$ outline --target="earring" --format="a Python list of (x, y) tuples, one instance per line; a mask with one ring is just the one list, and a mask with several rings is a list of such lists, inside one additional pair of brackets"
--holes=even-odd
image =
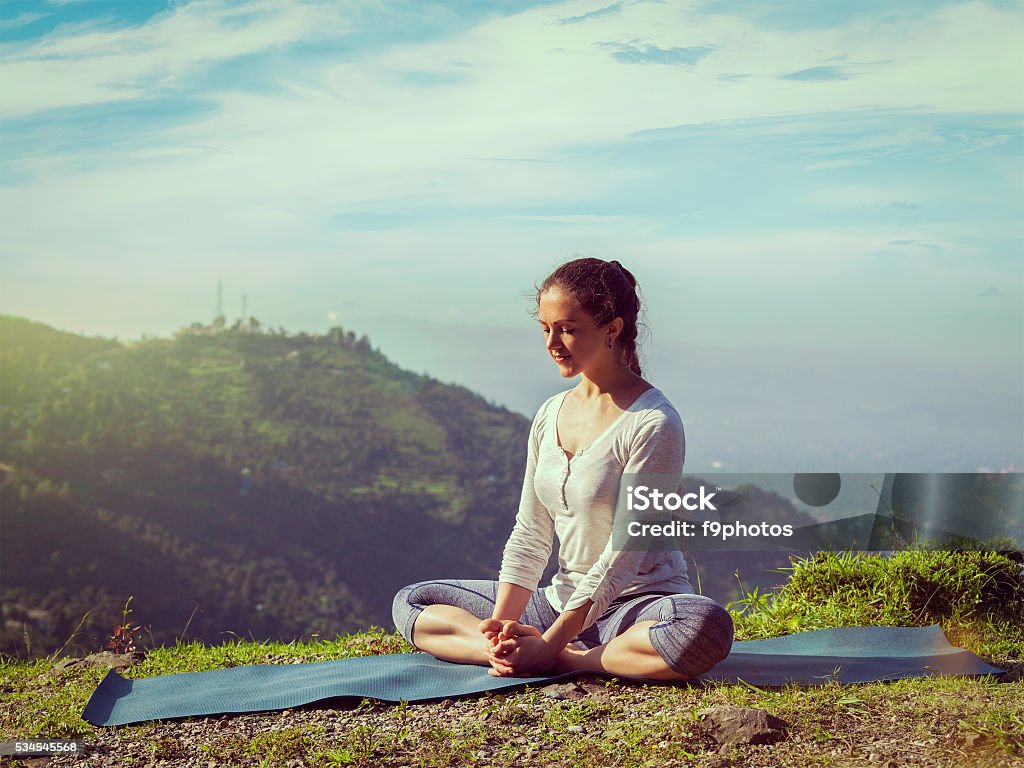
[(608, 343), (607, 345), (608, 349), (612, 349), (613, 345), (613, 343), (611, 339), (608, 339)]

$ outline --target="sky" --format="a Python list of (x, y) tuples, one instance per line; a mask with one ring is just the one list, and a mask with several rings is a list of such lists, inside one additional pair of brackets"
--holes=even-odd
[(1024, 260), (1022, 255), (1024, 2), (729, 0), (586, 2), (397, 2), (2, 0), (0, 4), (0, 311), (82, 334), (120, 338), (163, 337), (215, 315), (219, 279), (229, 322), (247, 311), (264, 325), (320, 333), (335, 325), (363, 334), (398, 365), (470, 387), (492, 401), (531, 417), (546, 397), (574, 384), (559, 377), (531, 313), (531, 289), (558, 264), (580, 255), (619, 260), (637, 276), (646, 305), (645, 374), (677, 405), (687, 430), (687, 471), (788, 472), (970, 471), (1024, 466)]

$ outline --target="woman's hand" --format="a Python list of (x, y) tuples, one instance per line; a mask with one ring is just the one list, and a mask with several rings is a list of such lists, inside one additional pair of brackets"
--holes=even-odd
[(481, 622), (480, 628), (489, 644), (488, 656), (492, 667), (488, 672), (493, 676), (539, 675), (550, 669), (555, 663), (561, 650), (545, 640), (540, 631), (535, 627), (512, 620), (502, 621), (492, 619)]
[(487, 642), (487, 646), (488, 650), (498, 642), (498, 634), (502, 631), (505, 622), (499, 619), (491, 618), (482, 620), (478, 626), (479, 631), (482, 633)]
[(481, 621), (478, 627), (485, 640), (485, 648), (489, 662), (493, 668), (489, 670), (490, 674), (494, 675), (500, 668), (507, 669), (506, 665), (502, 665), (498, 666), (498, 661), (494, 655), (494, 651), (497, 646), (508, 635), (502, 635), (505, 625), (509, 621), (504, 621), (494, 618), (490, 618)]

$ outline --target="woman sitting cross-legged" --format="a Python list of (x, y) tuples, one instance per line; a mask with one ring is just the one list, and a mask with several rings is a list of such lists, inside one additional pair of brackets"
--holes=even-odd
[[(587, 258), (564, 263), (543, 282), (537, 293), (537, 315), (550, 354), (565, 378), (580, 376), (579, 384), (544, 401), (534, 418), (528, 444), (526, 472), (518, 514), (504, 552), (497, 580), (442, 579), (415, 583), (402, 588), (394, 598), (393, 617), (399, 632), (416, 647), (446, 661), (486, 665), (494, 676), (535, 676), (583, 670), (659, 680), (685, 680), (698, 676), (726, 658), (733, 643), (733, 622), (728, 612), (714, 600), (693, 593), (682, 552), (677, 549), (654, 551), (621, 551), (612, 545), (612, 529), (622, 476), (650, 472), (682, 478), (685, 444), (682, 419), (665, 395), (642, 377), (636, 351), (637, 321), (640, 305), (634, 276), (616, 261)], [(548, 586), (537, 588), (557, 535), (559, 542), (559, 569)]]

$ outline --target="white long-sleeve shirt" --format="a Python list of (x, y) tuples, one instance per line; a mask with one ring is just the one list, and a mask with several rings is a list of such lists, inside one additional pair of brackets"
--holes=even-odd
[(594, 602), (581, 631), (595, 623), (615, 597), (652, 591), (693, 593), (682, 552), (677, 548), (658, 551), (616, 551), (611, 536), (623, 473), (656, 473), (681, 478), (686, 446), (681, 416), (658, 388), (652, 388), (644, 392), (600, 437), (569, 459), (557, 440), (556, 417), (569, 390), (550, 397), (539, 409), (532, 424), (524, 484), (516, 522), (504, 550), (498, 580), (536, 590), (552, 550), (554, 533), (559, 537), (559, 569), (543, 592), (554, 608), (561, 613), (584, 605), (588, 598)]

